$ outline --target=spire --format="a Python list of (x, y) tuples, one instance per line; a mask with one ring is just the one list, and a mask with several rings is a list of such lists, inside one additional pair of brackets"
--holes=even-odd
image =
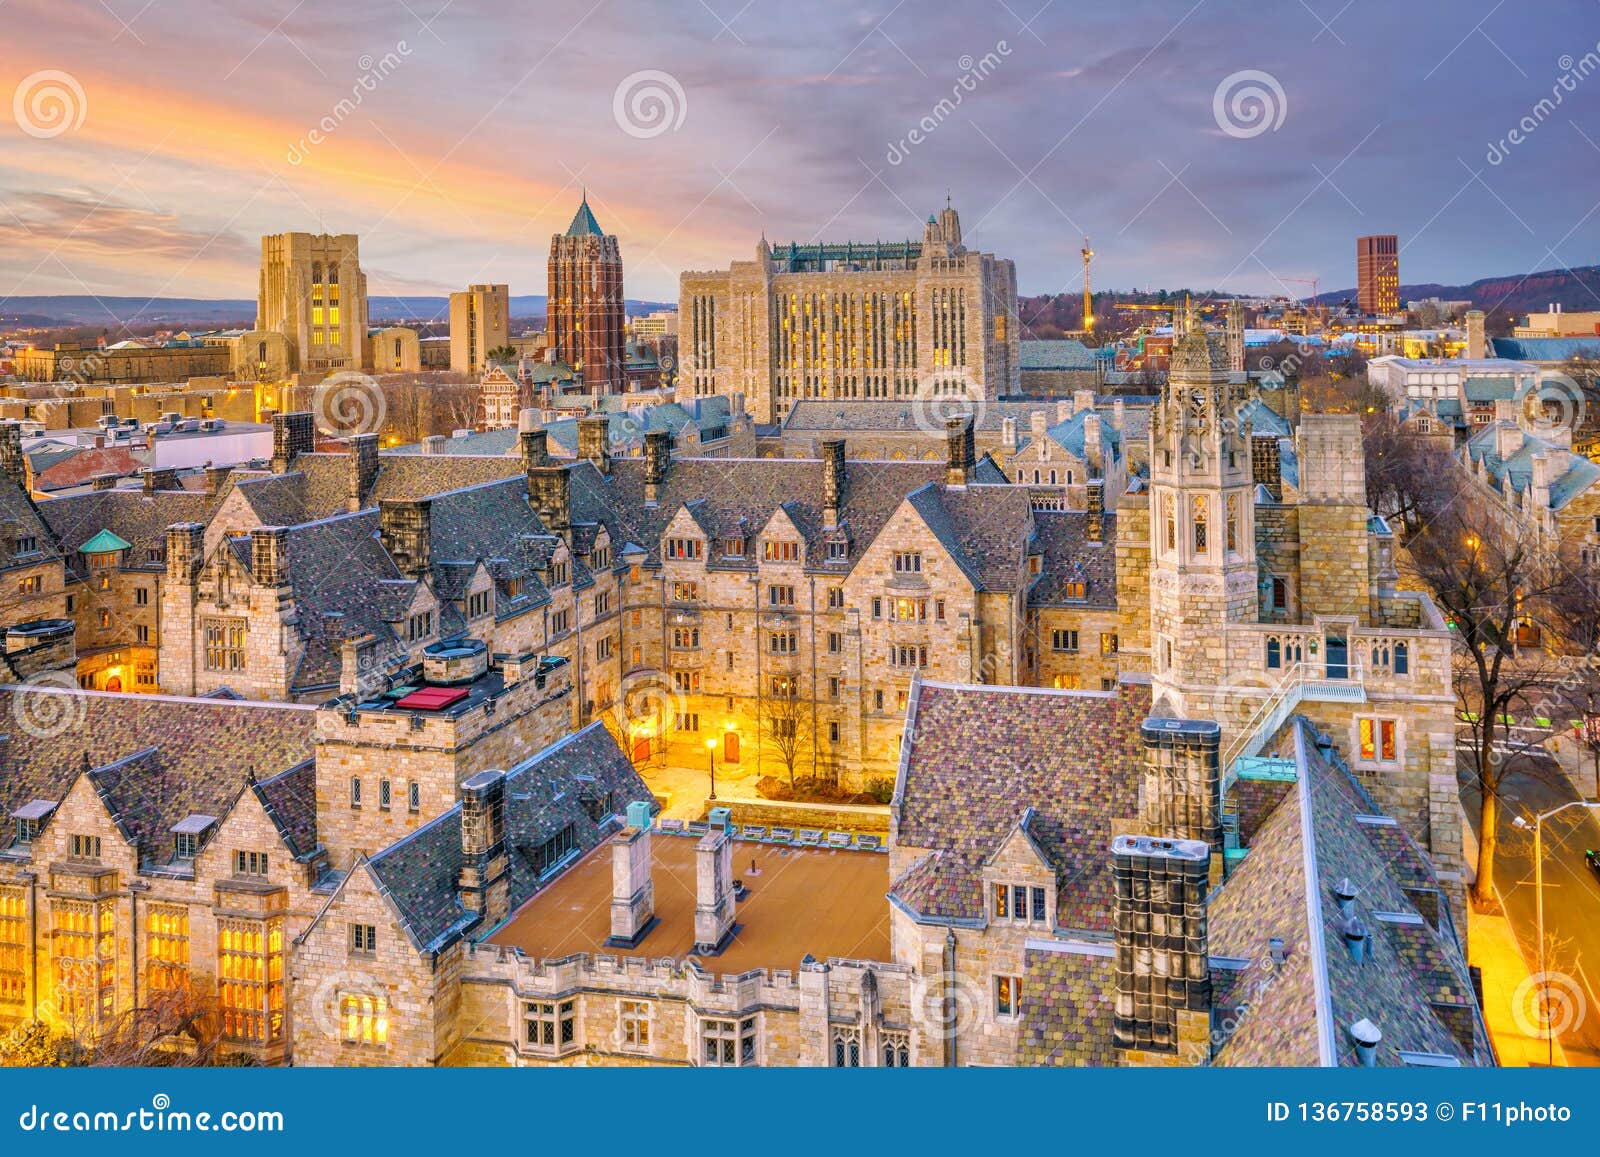
[(605, 236), (588, 204), (585, 187), (583, 191), (581, 203), (566, 233), (567, 237), (598, 236)]

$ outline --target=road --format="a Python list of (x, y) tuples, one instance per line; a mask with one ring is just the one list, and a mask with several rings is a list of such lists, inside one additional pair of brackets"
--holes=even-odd
[[(1594, 811), (1573, 809), (1547, 822), (1544, 831), (1544, 868), (1546, 948), (1545, 971), (1570, 976), (1581, 993), (1580, 1016), (1559, 1038), (1570, 1065), (1600, 1065), (1600, 881), (1584, 862), (1585, 848), (1600, 848), (1600, 824)], [(1533, 971), (1537, 971), (1538, 947), (1532, 832), (1514, 827), (1514, 817), (1524, 815), (1531, 824), (1533, 816), (1578, 798), (1568, 778), (1546, 752), (1511, 756), (1502, 775), (1502, 800), (1495, 877), (1509, 919)], [(1477, 792), (1470, 766), (1462, 759), (1463, 803), (1475, 826), (1478, 818)]]

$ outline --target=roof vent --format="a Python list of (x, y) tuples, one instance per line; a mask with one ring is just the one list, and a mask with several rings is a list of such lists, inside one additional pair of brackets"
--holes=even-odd
[(1333, 886), (1333, 895), (1341, 915), (1348, 917), (1353, 913), (1355, 899), (1359, 893), (1359, 888), (1347, 877), (1343, 877)]
[(1268, 942), (1270, 958), (1275, 968), (1280, 968), (1287, 962), (1288, 952), (1283, 939), (1279, 937), (1271, 937)]
[(1369, 949), (1370, 939), (1368, 931), (1359, 917), (1352, 916), (1341, 924), (1341, 932), (1352, 960), (1358, 965), (1364, 963)]
[(1348, 1031), (1354, 1045), (1358, 1061), (1362, 1067), (1377, 1067), (1377, 1049), (1382, 1040), (1381, 1030), (1367, 1018), (1363, 1018), (1350, 1026)]

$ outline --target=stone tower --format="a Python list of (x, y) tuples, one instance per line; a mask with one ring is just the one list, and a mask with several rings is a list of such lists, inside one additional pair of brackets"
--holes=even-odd
[(1226, 349), (1197, 325), (1192, 316), (1180, 317), (1168, 381), (1151, 417), (1151, 632), (1153, 680), (1157, 714), (1206, 717), (1215, 688), (1227, 679), (1226, 634), (1229, 624), (1258, 621), (1258, 582), (1254, 524), (1250, 431), (1239, 415), (1247, 396), (1242, 376), (1230, 372)]
[(366, 279), (360, 267), (358, 237), (353, 234), (340, 235), (289, 233), (263, 236), (256, 331), (281, 334), (289, 345), (289, 371), (359, 371), (364, 365), (368, 318)]
[(553, 236), (548, 265), (547, 327), (550, 347), (557, 359), (579, 370), (587, 391), (603, 395), (623, 392), (625, 359), (623, 267), (617, 238), (602, 231), (584, 197), (566, 233)]

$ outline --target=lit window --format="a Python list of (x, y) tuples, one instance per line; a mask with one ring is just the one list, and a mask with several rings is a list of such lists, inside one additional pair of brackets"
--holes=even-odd
[(1364, 718), (1359, 721), (1359, 743), (1361, 760), (1372, 762), (1393, 762), (1397, 758), (1396, 735), (1396, 720)]
[(651, 1007), (648, 1002), (624, 1000), (620, 1002), (620, 1018), (623, 1047), (633, 1050), (645, 1050), (649, 1048), (651, 1039)]
[(345, 1043), (378, 1047), (386, 1046), (388, 1026), (386, 1002), (383, 997), (360, 994), (342, 994), (340, 998), (340, 1017), (342, 1029), (342, 1038)]
[(995, 1016), (1002, 1018), (1017, 1018), (1021, 1011), (1021, 977), (1011, 976), (996, 976), (994, 982), (995, 1006)]

